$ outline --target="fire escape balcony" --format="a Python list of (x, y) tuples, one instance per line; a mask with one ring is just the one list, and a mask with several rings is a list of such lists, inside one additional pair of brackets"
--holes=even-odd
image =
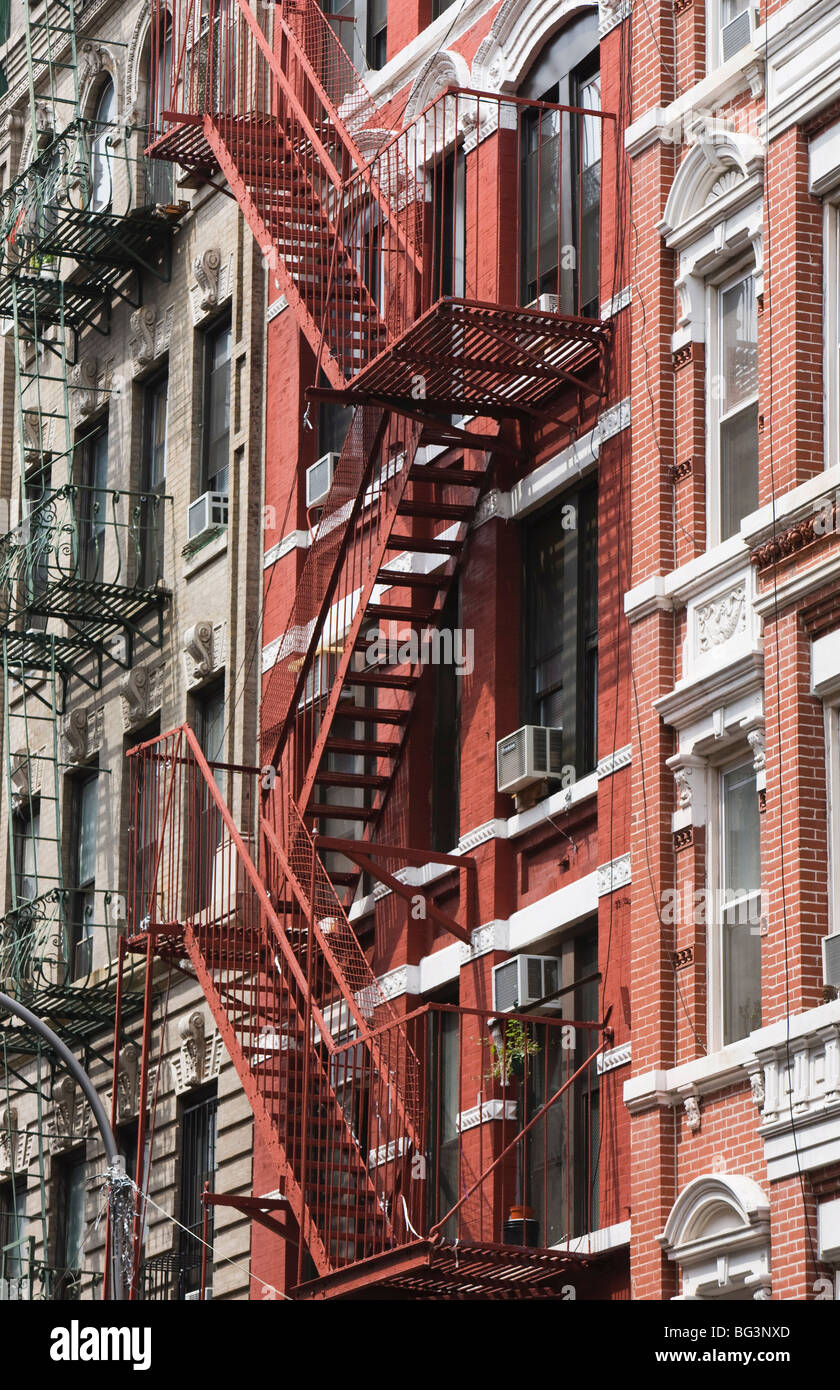
[[(169, 497), (67, 484), (31, 506), (24, 521), (0, 538), (0, 618), (6, 627), (11, 659), (25, 656), (28, 663), (35, 632), (53, 618), (64, 622), (69, 640), (80, 643), (78, 658), (87, 650), (101, 653), (108, 639), (121, 633), (127, 636), (140, 634), (157, 646), (161, 646), (163, 614), (170, 592), (161, 583), (165, 507)], [(153, 631), (140, 621), (150, 613), (157, 615)]]
[(117, 293), (135, 308), (140, 304), (139, 294), (128, 292), (126, 277), (131, 270), (166, 280), (169, 276), (172, 229), (181, 209), (137, 206), (137, 184), (150, 182), (143, 169), (147, 161), (128, 158), (125, 139), (116, 126), (104, 128), (89, 118), (76, 117), (60, 132), (41, 132), (39, 151), (23, 173), (0, 194), (3, 259), (0, 281), (0, 316), (27, 324), (34, 335), (52, 323), (77, 330), (87, 326), (106, 328), (112, 294)]
[(469, 90), (448, 90), (398, 132), (388, 130), (326, 19), (312, 0), (291, 0), (255, 11), (246, 0), (211, 0), (206, 12), (182, 0), (171, 13), (159, 6), (156, 23), (171, 56), (156, 64), (156, 135), (148, 152), (194, 171), (222, 170), (331, 384), (348, 400), (415, 412), (507, 416), (540, 412), (568, 388), (587, 396), (601, 394), (608, 327), (600, 318), (600, 202), (602, 161), (611, 169), (616, 156), (613, 115)]

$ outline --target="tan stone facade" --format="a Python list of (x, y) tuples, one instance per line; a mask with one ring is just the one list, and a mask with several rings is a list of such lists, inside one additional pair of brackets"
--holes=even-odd
[[(205, 185), (178, 187), (172, 166), (145, 161), (150, 15), (145, 3), (87, 4), (76, 17), (76, 78), (68, 65), (69, 43), (52, 36), (53, 67), (36, 63), (32, 94), (22, 11), (13, 6), (10, 37), (0, 51), (9, 89), (0, 100), (0, 196), (15, 185), (32, 160), (32, 96), (41, 150), (76, 121), (74, 140), (88, 143), (89, 197), (118, 214), (116, 236), (133, 235), (145, 215), (173, 231), (135, 257), (135, 265), (77, 329), (51, 323), (26, 336), (21, 312), (4, 317), (0, 357), (0, 487), (8, 593), (23, 581), (8, 535), (30, 544), (31, 477), (46, 470), (41, 497), (67, 489), (53, 508), (71, 516), (67, 554), (90, 541), (114, 617), (97, 652), (74, 653), (66, 681), (16, 680), (14, 659), (6, 662), (3, 801), (0, 819), (0, 988), (60, 1012), (61, 992), (91, 990), (102, 1025), (78, 1051), (110, 1104), (115, 946), (127, 920), (130, 879), (128, 832), (132, 811), (126, 750), (147, 736), (188, 721), (199, 731), (210, 694), (225, 693), (214, 735), (216, 761), (250, 764), (256, 742), (260, 623), (265, 280), (261, 259), (234, 201)], [(158, 1297), (178, 1297), (179, 1222), (188, 1205), (184, 1189), (199, 1160), (183, 1152), (184, 1117), (194, 1099), (217, 1096), (215, 1185), (227, 1192), (251, 1192), (251, 1114), (197, 984), (177, 970), (154, 981), (151, 1198), (144, 1255)], [(41, 1062), (23, 1054), (0, 1097), (0, 1199), (5, 1210), (0, 1245), (23, 1233), (31, 1243), (7, 1253), (5, 1297), (35, 1296), (25, 1279), (42, 1264), (59, 1271), (65, 1264), (68, 1171), (79, 1158), (87, 1161), (81, 1296), (90, 1297), (103, 1267), (102, 1148), (81, 1102), (45, 1053)], [(215, 1297), (248, 1295), (249, 1223), (222, 1210), (216, 1222)], [(158, 574), (139, 580), (147, 529), (152, 396), (165, 380), (165, 479), (155, 511), (155, 545), (163, 537)], [(210, 525), (189, 539), (188, 506), (206, 490), (208, 449), (215, 442), (214, 468), (227, 448), (227, 525)], [(137, 1111), (138, 1010), (128, 1008), (121, 1052), (120, 1134), (129, 1148)], [(99, 275), (98, 264), (43, 258), (33, 269), (52, 295), (56, 273), (62, 281), (66, 309)], [(20, 907), (22, 883), (47, 905), (33, 960), (20, 958), (28, 920)], [(208, 412), (225, 385), (211, 380), (215, 342), (229, 355), (229, 427)], [(72, 631), (58, 616), (31, 620), (42, 649)], [(5, 256), (0, 279), (14, 277), (18, 251), (9, 231), (11, 194), (5, 206)], [(85, 194), (66, 172), (62, 208), (86, 203)], [(130, 957), (125, 988), (142, 991), (142, 964)], [(81, 810), (80, 788), (96, 779), (95, 811)], [(156, 596), (142, 612), (129, 611), (139, 584)], [(84, 477), (96, 439), (102, 438), (100, 472)], [(3, 613), (9, 630), (29, 622), (28, 612)], [(79, 899), (79, 856), (85, 853), (87, 898)], [(44, 32), (31, 29), (31, 54), (44, 51)], [(79, 817), (94, 815), (95, 848)], [(46, 563), (60, 566), (60, 531)], [(19, 1217), (9, 1215), (14, 1167)], [(43, 0), (29, 12), (32, 26), (44, 20)], [(85, 925), (70, 921), (84, 901)], [(173, 211), (154, 213), (161, 196)]]

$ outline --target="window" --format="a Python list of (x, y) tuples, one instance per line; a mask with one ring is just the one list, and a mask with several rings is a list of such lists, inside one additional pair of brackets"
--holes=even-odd
[(709, 62), (710, 69), (727, 62), (745, 47), (751, 41), (754, 6), (753, 0), (719, 0), (718, 24), (712, 28), (712, 40)]
[(38, 870), (40, 831), (40, 802), (31, 798), (28, 805), (14, 816), (14, 838), (15, 882), (17, 904), (31, 902), (38, 896)]
[[(600, 221), (602, 124), (599, 116), (583, 116), (576, 118), (578, 126), (575, 143), (576, 173), (575, 243), (577, 248), (579, 313), (587, 317), (597, 317), (599, 313), (600, 289)], [(596, 72), (585, 79), (579, 78), (576, 83), (575, 104), (584, 110), (601, 112), (601, 92), (600, 73)]]
[(710, 1030), (718, 1045), (726, 1045), (744, 1037), (761, 1025), (761, 940), (760, 936), (761, 892), (760, 820), (755, 771), (751, 759), (718, 771), (717, 826), (717, 875), (719, 892), (714, 898), (710, 966), (718, 978), (710, 993), (720, 1019), (712, 1017)]
[(26, 1182), (24, 1177), (0, 1184), (0, 1289), (3, 1280), (18, 1281), (29, 1275), (28, 1242), (28, 1225), (26, 1217)]
[[(199, 861), (194, 867), (196, 900), (194, 904), (195, 912), (205, 908), (213, 901), (214, 874), (216, 867), (216, 850), (222, 841), (224, 819), (202, 777), (197, 783), (199, 800), (198, 812), (199, 820), (196, 842), (199, 847)], [(226, 715), (224, 682), (219, 682), (194, 701), (194, 727), (202, 752), (209, 763), (224, 762), (224, 740)], [(222, 771), (213, 771), (214, 778), (223, 798), (226, 796), (226, 774)]]
[[(521, 137), (520, 268), (520, 299), (526, 306), (545, 294), (558, 295), (558, 308), (565, 313), (597, 315), (599, 304), (599, 270), (601, 133), (599, 116), (570, 118), (551, 110), (525, 112)], [(561, 30), (543, 49), (520, 88), (519, 95), (535, 101), (600, 110), (597, 17), (586, 15)], [(564, 172), (572, 169), (571, 188), (567, 187)]]
[(712, 544), (726, 539), (738, 530), (742, 519), (758, 506), (758, 350), (757, 311), (754, 275), (741, 273), (737, 279), (719, 287), (711, 287), (713, 327), (709, 387), (709, 412), (711, 420), (712, 471), (713, 485), (710, 491), (710, 539)]
[(207, 334), (205, 345), (204, 435), (202, 492), (209, 491), (227, 495), (229, 458), (231, 358), (232, 337), (230, 321), (226, 321)]
[[(158, 779), (162, 775), (159, 763), (149, 760), (143, 763), (144, 772), (142, 784), (136, 789), (132, 779), (129, 784), (132, 796), (136, 797), (129, 809), (130, 823), (134, 825), (135, 859), (128, 869), (132, 876), (129, 912), (129, 929), (134, 932), (141, 931), (143, 919), (155, 910), (152, 901), (153, 876), (157, 855), (156, 834), (160, 809), (161, 788)], [(160, 733), (159, 720), (155, 720), (138, 732), (132, 734), (126, 742), (125, 749), (155, 739)], [(156, 885), (155, 901), (159, 903), (161, 896), (160, 886)]]
[(578, 777), (592, 770), (596, 762), (597, 722), (597, 491), (591, 486), (564, 497), (563, 503), (525, 528), (523, 535), (524, 559), (524, 601), (523, 722), (563, 730), (563, 763), (573, 765)]
[(86, 1161), (84, 1153), (77, 1151), (75, 1156), (69, 1156), (60, 1162), (59, 1171), (56, 1216), (56, 1263), (58, 1278), (55, 1296), (59, 1299), (72, 1300), (78, 1298), (83, 1260), (83, 1245), (86, 1233), (85, 1215), (86, 1195)]
[(95, 212), (105, 212), (111, 207), (113, 193), (111, 144), (114, 134), (115, 95), (112, 81), (108, 79), (100, 94), (93, 117), (91, 148), (91, 210)]
[(433, 299), (450, 296), (463, 297), (465, 290), (465, 205), (466, 169), (464, 151), (458, 150), (447, 155), (435, 165), (430, 177), (433, 185), (428, 206), (436, 211), (437, 219), (431, 230), (431, 246)]
[(168, 376), (165, 372), (147, 384), (144, 391), (144, 426), (141, 489), (142, 493), (140, 533), (140, 583), (143, 588), (152, 588), (163, 574), (164, 519), (164, 502), (167, 431)]
[(84, 440), (82, 447), (82, 466), (80, 507), (79, 562), (80, 577), (87, 582), (102, 582), (104, 570), (104, 556), (108, 503), (106, 488), (108, 476), (108, 430), (106, 425)]
[[(544, 1247), (598, 1228), (599, 1088), (597, 1069), (593, 1062), (573, 1085), (566, 1104), (554, 1105), (534, 1127), (525, 1143), (525, 1199), (540, 1224), (538, 1244)], [(563, 1007), (551, 1016), (586, 1021), (598, 1019), (598, 949), (597, 926), (593, 924), (563, 941), (558, 949)], [(561, 1086), (565, 1078), (583, 1064), (595, 1045), (590, 1031), (579, 1029), (573, 1067), (564, 1045), (560, 1028), (538, 1030), (542, 1053), (537, 1053), (529, 1067), (526, 1113), (532, 1117)], [(567, 1141), (572, 1159), (570, 1174), (567, 1170)]]
[[(152, 205), (171, 205), (174, 199), (174, 165), (169, 160), (147, 159), (147, 204)], [(161, 94), (159, 110), (166, 109), (170, 96), (172, 64), (172, 33), (171, 20), (167, 14), (164, 21), (166, 26), (162, 47), (159, 53), (157, 75), (158, 89)], [(155, 92), (151, 80), (152, 50), (150, 44), (149, 57), (149, 79), (147, 99), (147, 130), (151, 140), (151, 132), (156, 131), (156, 123), (155, 100)]]
[(71, 896), (70, 919), (67, 930), (67, 965), (70, 979), (75, 980), (90, 974), (93, 967), (93, 931), (95, 911), (95, 887), (98, 828), (98, 773), (72, 779), (72, 798), (73, 808), (72, 831), (73, 835), (72, 858), (73, 890)]
[[(205, 1183), (213, 1178), (216, 1166), (217, 1111), (218, 1103), (215, 1084), (212, 1088), (192, 1098), (183, 1106), (181, 1118), (181, 1171), (179, 1220), (185, 1229), (180, 1236), (180, 1298), (199, 1289), (202, 1257), (203, 1208), (201, 1198)], [(212, 1243), (212, 1207), (208, 1229), (208, 1240)], [(212, 1271), (212, 1255), (208, 1251), (208, 1278)]]
[[(434, 681), (433, 739), (436, 755), (432, 762), (431, 812), (432, 830), (431, 849), (448, 854), (458, 843), (460, 835), (460, 725), (462, 677), (452, 660), (433, 667)], [(448, 595), (440, 617), (440, 629), (453, 632), (453, 652), (455, 630), (460, 628), (460, 597), (457, 579)]]
[(374, 69), (384, 68), (387, 58), (387, 0), (368, 0), (367, 7), (367, 58), (369, 66)]
[(431, 16), (432, 20), (437, 18), (452, 6), (455, 0), (432, 0), (432, 11)]
[[(23, 492), (23, 509), (28, 528), (27, 539), (32, 542), (27, 551), (25, 578), (26, 603), (35, 606), (49, 584), (51, 551), (54, 539), (48, 503), (50, 493), (51, 467), (46, 465), (34, 469), (26, 475)], [(30, 610), (25, 615), (25, 628), (46, 629), (47, 615)]]
[[(329, 401), (321, 400), (318, 406), (318, 453), (322, 456), (329, 452), (341, 454), (354, 412), (352, 406), (342, 406)], [(329, 380), (322, 371), (320, 375), (319, 383), (322, 388), (329, 388)]]

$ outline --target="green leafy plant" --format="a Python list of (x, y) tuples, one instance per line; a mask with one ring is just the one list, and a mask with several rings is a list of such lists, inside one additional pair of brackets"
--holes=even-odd
[(492, 1040), (491, 1045), (492, 1068), (491, 1072), (492, 1078), (501, 1080), (506, 1084), (510, 1080), (515, 1067), (521, 1068), (529, 1056), (539, 1053), (540, 1045), (529, 1033), (527, 1025), (516, 1019), (509, 1019), (506, 1024), (503, 1045)]

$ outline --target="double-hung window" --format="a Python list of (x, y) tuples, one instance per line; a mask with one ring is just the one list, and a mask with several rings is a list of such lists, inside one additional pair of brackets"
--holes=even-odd
[(163, 569), (164, 523), (164, 506), (163, 497), (165, 486), (168, 386), (168, 377), (165, 372), (147, 384), (144, 393), (144, 423), (140, 551), (140, 583), (143, 588), (152, 588), (161, 576)]
[(106, 424), (84, 441), (82, 459), (82, 483), (80, 503), (80, 525), (79, 548), (80, 576), (86, 582), (101, 582), (104, 571), (104, 556), (108, 515), (108, 498), (106, 490), (108, 471), (108, 430)]
[(755, 280), (751, 270), (710, 289), (711, 347), (708, 380), (708, 406), (712, 458), (710, 498), (710, 543), (714, 545), (737, 532), (742, 519), (758, 506), (758, 340)]
[(73, 831), (72, 864), (74, 885), (71, 897), (71, 914), (68, 926), (67, 961), (70, 978), (74, 980), (90, 974), (93, 967), (93, 931), (95, 911), (95, 890), (98, 819), (98, 774), (94, 772), (90, 775), (74, 777), (72, 790), (73, 812)]
[(228, 491), (230, 429), (230, 398), (232, 337), (230, 320), (226, 320), (207, 334), (205, 346), (204, 446), (203, 451), (203, 492), (211, 492), (227, 496)]
[(712, 935), (709, 956), (712, 973), (712, 1044), (727, 1045), (742, 1038), (761, 1026), (761, 872), (760, 821), (756, 776), (751, 758), (715, 772), (718, 793), (715, 801), (717, 820), (715, 843), (717, 881), (709, 898), (708, 929)]
[(596, 760), (597, 661), (597, 492), (592, 486), (564, 496), (562, 502), (528, 526), (524, 534), (524, 601), (523, 722), (562, 730), (563, 762), (574, 767), (578, 776), (591, 772)]

